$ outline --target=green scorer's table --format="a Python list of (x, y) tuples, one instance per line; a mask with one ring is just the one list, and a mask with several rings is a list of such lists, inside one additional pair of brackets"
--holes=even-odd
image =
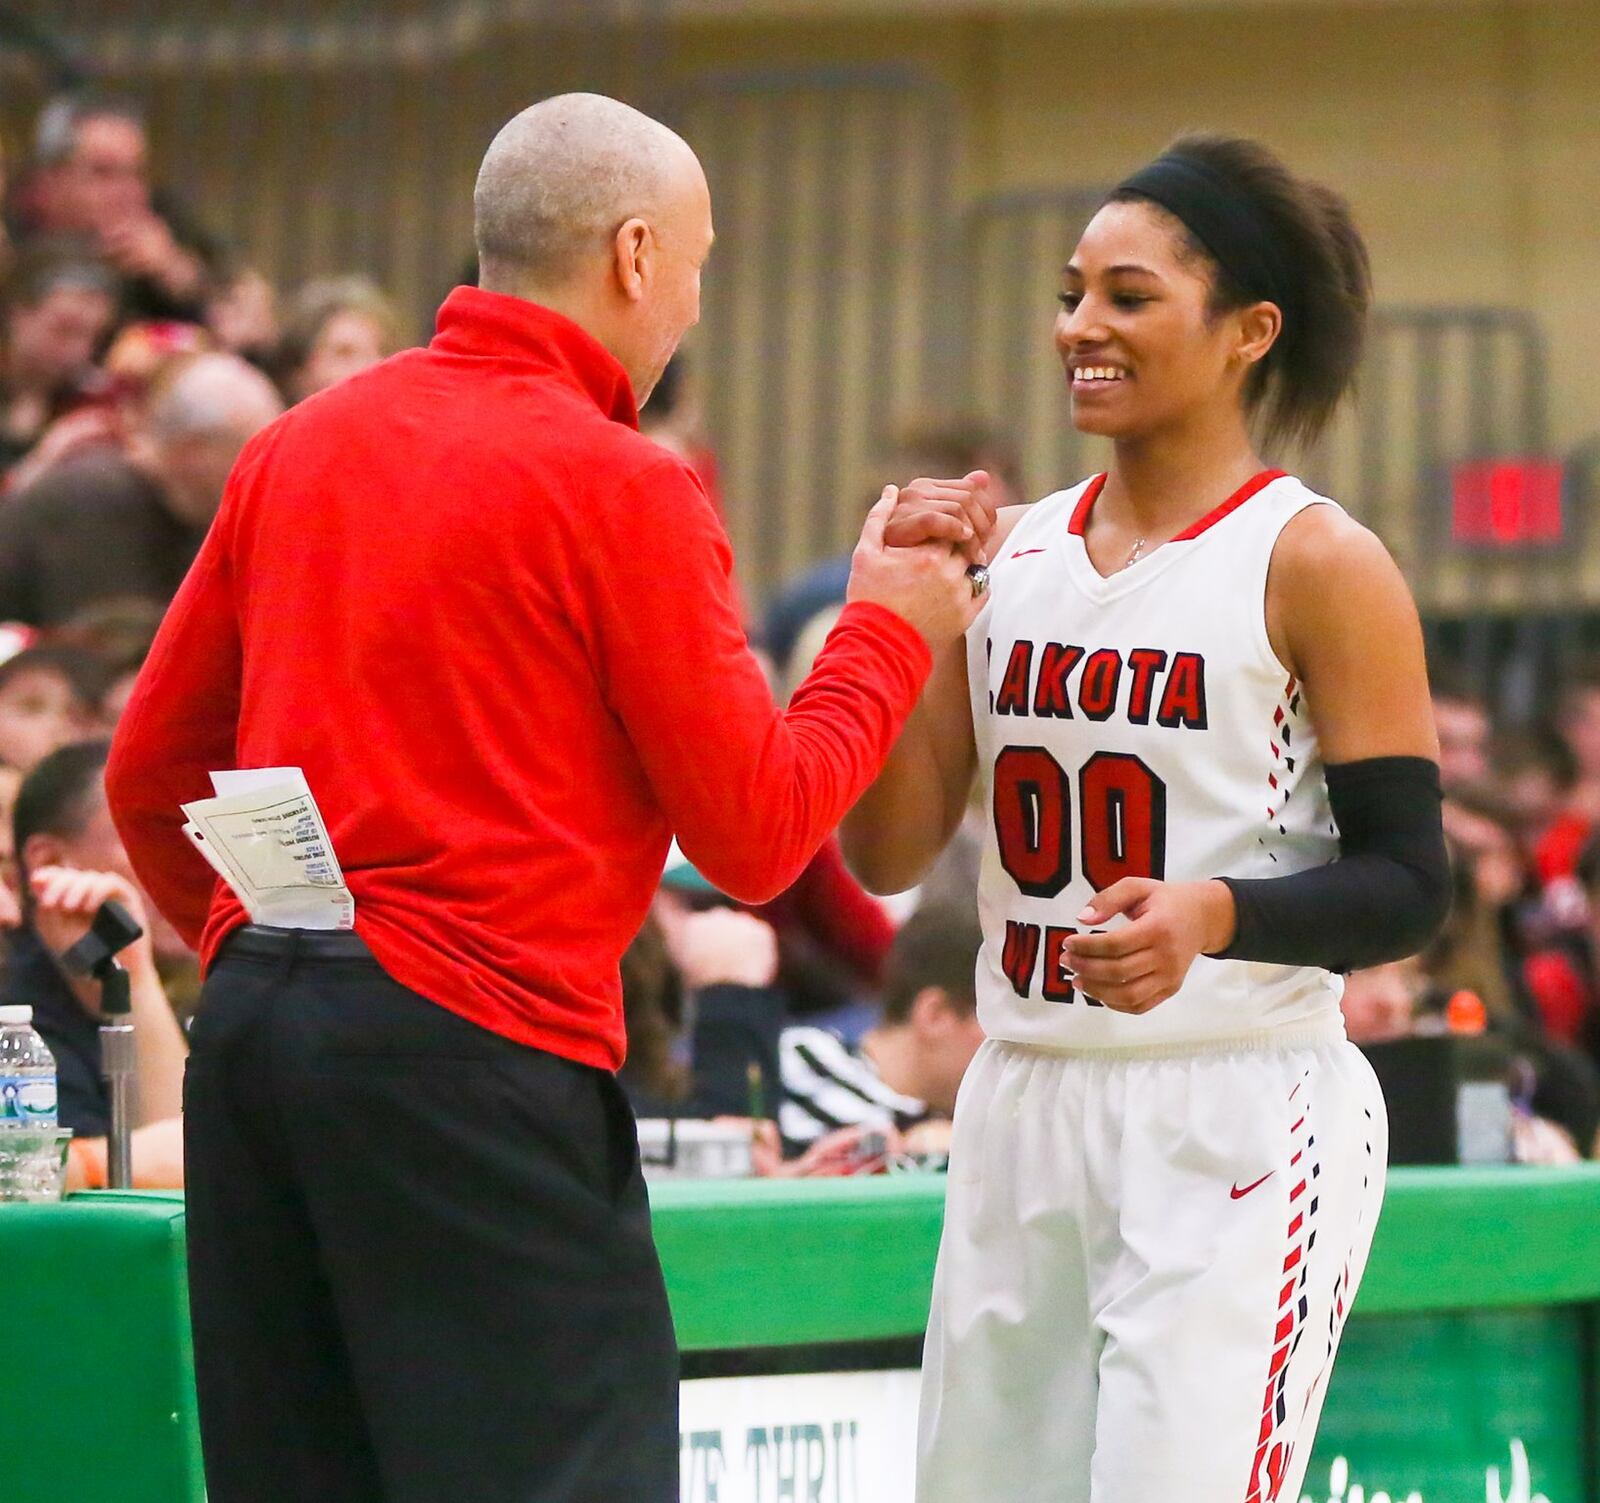
[[(1305, 1491), (1319, 1503), (1386, 1491), (1396, 1503), (1600, 1502), (1600, 1165), (1569, 1169), (1395, 1169), (1368, 1272), (1340, 1353)], [(0, 1265), (8, 1285), (7, 1400), (0, 1408), (0, 1495), (56, 1503), (186, 1503), (203, 1498), (183, 1261), (184, 1203), (178, 1194), (97, 1193), (52, 1206), (0, 1206)], [(675, 1183), (653, 1186), (654, 1217), (689, 1378), (911, 1366), (925, 1315), (944, 1199), (937, 1176), (835, 1181)], [(1532, 1481), (1518, 1490), (1523, 1457)]]

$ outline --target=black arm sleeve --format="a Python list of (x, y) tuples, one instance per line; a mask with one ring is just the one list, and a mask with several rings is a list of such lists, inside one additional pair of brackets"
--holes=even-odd
[(1327, 767), (1329, 798), (1339, 833), (1340, 856), (1327, 865), (1278, 878), (1250, 879), (1221, 878), (1234, 894), (1237, 917), (1235, 938), (1218, 958), (1351, 970), (1411, 956), (1425, 947), (1443, 925), (1450, 904), (1450, 881), (1441, 820), (1442, 797), (1437, 764), (1425, 758), (1391, 756)]

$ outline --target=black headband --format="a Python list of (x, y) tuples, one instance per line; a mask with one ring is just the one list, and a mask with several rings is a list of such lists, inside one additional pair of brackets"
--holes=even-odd
[(1128, 177), (1111, 195), (1112, 202), (1132, 196), (1149, 200), (1173, 215), (1191, 232), (1232, 282), (1251, 298), (1273, 302), (1283, 315), (1285, 336), (1298, 333), (1299, 313), (1298, 280), (1258, 205), (1227, 178), (1203, 162), (1178, 153), (1167, 153)]

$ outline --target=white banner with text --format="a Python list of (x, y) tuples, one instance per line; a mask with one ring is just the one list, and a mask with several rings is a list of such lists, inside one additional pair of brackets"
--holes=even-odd
[(702, 1379), (683, 1382), (680, 1391), (680, 1466), (682, 1503), (912, 1503), (919, 1376), (913, 1369), (875, 1372)]

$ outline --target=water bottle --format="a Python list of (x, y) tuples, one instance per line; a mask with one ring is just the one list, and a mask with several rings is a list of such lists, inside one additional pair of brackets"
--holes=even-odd
[(32, 1008), (25, 1006), (0, 1006), (0, 1200), (45, 1200), (58, 1198), (60, 1191), (56, 1064), (51, 1052), (32, 1026)]

